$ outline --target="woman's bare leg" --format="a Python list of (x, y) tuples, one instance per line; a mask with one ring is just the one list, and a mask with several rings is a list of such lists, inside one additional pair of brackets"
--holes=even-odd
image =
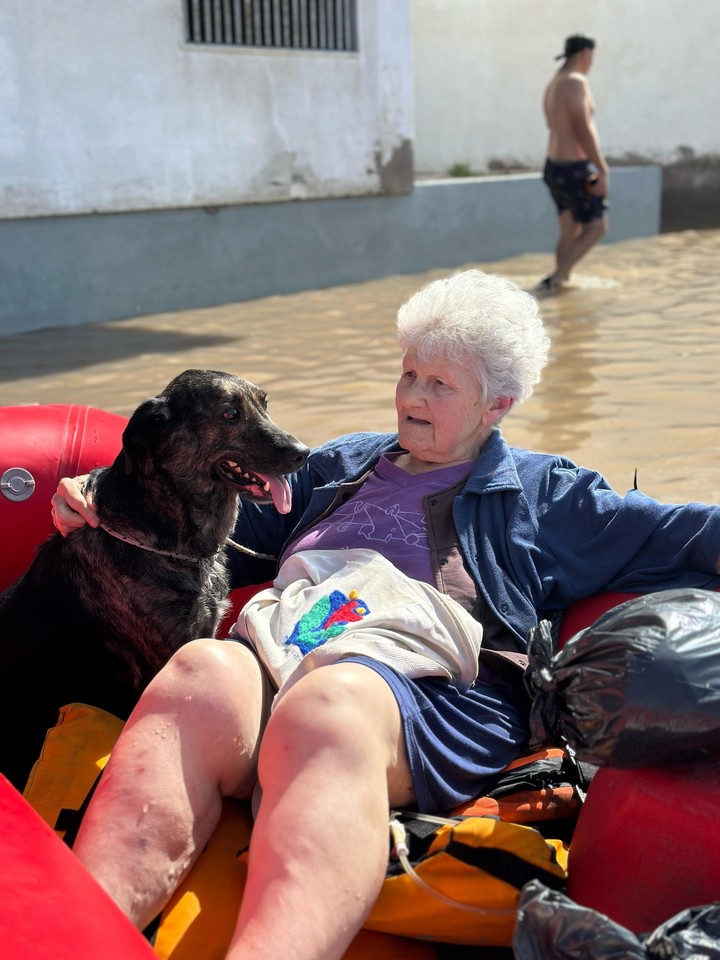
[(297, 683), (278, 703), (263, 737), (259, 766), (263, 797), (251, 839), (248, 881), (228, 960), (336, 960), (341, 957), (375, 902), (385, 874), (388, 851), (388, 808), (412, 802), (413, 796), (398, 707), (390, 688), (376, 672), (360, 664), (338, 664), (316, 669)]
[(268, 711), (263, 673), (253, 654), (239, 643), (200, 639), (183, 647), (147, 688), (123, 730), (85, 816), (73, 851), (132, 921), (142, 930), (159, 912), (196, 859), (219, 821), (222, 796), (249, 796), (256, 781), (257, 754)]

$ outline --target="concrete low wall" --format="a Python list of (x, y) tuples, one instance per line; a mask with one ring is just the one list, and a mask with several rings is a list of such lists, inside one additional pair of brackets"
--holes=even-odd
[(716, 154), (712, 155), (696, 156), (689, 150), (676, 162), (662, 166), (662, 202), (661, 231), (666, 232), (688, 229), (716, 229), (720, 227), (720, 157)]
[[(152, 313), (200, 307), (432, 269), (552, 250), (556, 240), (556, 213), (538, 173), (419, 182), (410, 195), (258, 204), (237, 206), (0, 221), (0, 334), (111, 320)], [(606, 242), (658, 234), (660, 222), (661, 172), (658, 166), (613, 167), (609, 233)]]

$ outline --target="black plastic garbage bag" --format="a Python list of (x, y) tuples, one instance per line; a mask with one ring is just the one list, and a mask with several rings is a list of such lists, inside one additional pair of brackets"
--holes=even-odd
[(550, 625), (545, 620), (531, 631), (528, 650), (529, 664), (524, 680), (532, 698), (530, 747), (533, 751), (549, 743), (566, 742), (582, 761), (599, 766), (635, 767), (693, 760), (720, 754), (720, 593), (698, 589), (672, 589), (632, 599), (603, 614), (594, 624), (574, 635), (559, 652), (554, 653)]
[(720, 960), (720, 903), (683, 910), (650, 933), (637, 935), (598, 912), (578, 904), (563, 894), (545, 887), (540, 881), (534, 880), (523, 886), (512, 946), (515, 960), (642, 960)]

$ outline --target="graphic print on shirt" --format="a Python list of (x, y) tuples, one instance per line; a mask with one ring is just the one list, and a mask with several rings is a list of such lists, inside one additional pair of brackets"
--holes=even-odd
[(304, 655), (344, 632), (348, 623), (361, 621), (370, 611), (366, 603), (360, 599), (356, 590), (350, 590), (347, 595), (338, 590), (333, 590), (328, 596), (320, 598), (297, 622), (291, 634), (285, 641), (285, 645), (296, 645)]
[(398, 540), (408, 545), (416, 546), (427, 541), (427, 533), (425, 517), (422, 513), (401, 510), (400, 504), (395, 504), (385, 508), (357, 499), (351, 504), (352, 510), (349, 516), (343, 517), (336, 527), (338, 532), (352, 531), (359, 537), (370, 542), (379, 542), (386, 543), (392, 540)]

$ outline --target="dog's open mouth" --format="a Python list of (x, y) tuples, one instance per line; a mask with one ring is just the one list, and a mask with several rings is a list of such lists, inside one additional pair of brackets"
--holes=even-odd
[(287, 514), (291, 508), (291, 492), (287, 480), (282, 476), (270, 476), (246, 470), (234, 461), (225, 459), (217, 462), (214, 470), (222, 481), (236, 489), (242, 497), (259, 502), (266, 503), (272, 501), (277, 511), (282, 514)]

